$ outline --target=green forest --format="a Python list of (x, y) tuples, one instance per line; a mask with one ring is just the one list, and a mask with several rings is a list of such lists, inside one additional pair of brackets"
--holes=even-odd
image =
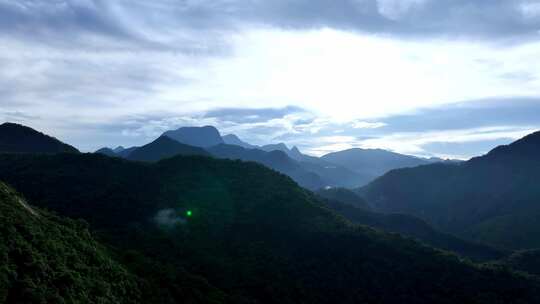
[[(540, 286), (537, 278), (512, 270), (505, 264), (475, 264), (454, 254), (427, 246), (413, 239), (352, 223), (336, 213), (314, 194), (298, 186), (289, 178), (258, 164), (193, 156), (179, 156), (152, 164), (134, 162), (92, 154), (25, 155), (5, 154), (0, 156), (0, 179), (14, 187), (33, 205), (69, 217), (87, 221), (93, 234), (108, 249), (101, 252), (102, 259), (113, 259), (125, 268), (124, 291), (133, 287), (132, 277), (137, 278), (141, 303), (331, 303), (337, 299), (344, 303), (533, 303), (540, 299)], [(7, 298), (16, 290), (13, 276), (7, 276)], [(99, 297), (91, 283), (82, 283), (89, 297)], [(90, 281), (98, 280), (106, 285), (101, 272), (91, 272)], [(36, 255), (55, 254), (44, 248), (32, 248)], [(45, 281), (40, 281), (44, 290), (55, 288)], [(76, 254), (87, 263), (91, 262), (81, 252)], [(85, 242), (95, 244), (87, 232)], [(58, 295), (69, 303), (68, 295)], [(93, 267), (85, 264), (82, 269)]]

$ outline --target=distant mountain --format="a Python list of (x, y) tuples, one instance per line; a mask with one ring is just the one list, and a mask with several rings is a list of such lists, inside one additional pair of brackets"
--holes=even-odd
[(126, 149), (122, 146), (119, 146), (111, 150), (115, 153), (120, 153)]
[(178, 142), (166, 136), (161, 136), (153, 142), (138, 148), (131, 152), (126, 158), (130, 160), (143, 161), (156, 161), (178, 155), (196, 155), (209, 156), (208, 152), (201, 148), (187, 145)]
[(300, 166), (305, 170), (317, 174), (324, 182), (324, 186), (354, 188), (366, 184), (374, 178), (371, 175), (355, 172), (345, 167), (335, 163), (330, 162), (320, 158), (303, 154), (296, 146), (290, 149), (283, 143), (262, 146), (261, 149), (267, 151), (281, 151), (287, 154), (292, 159), (298, 161)]
[(50, 154), (67, 152), (70, 153), (78, 153), (79, 151), (75, 148), (62, 142), (57, 139), (44, 134), (33, 129), (22, 125), (11, 123), (4, 123), (0, 125), (0, 152), (9, 153), (41, 153)]
[(0, 303), (137, 303), (140, 299), (139, 279), (132, 275), (114, 259), (105, 246), (98, 244), (89, 231), (85, 223), (64, 218), (51, 214), (28, 205), (24, 199), (0, 181), (0, 220), (2, 227), (0, 231), (0, 255), (2, 259), (0, 269)]
[(316, 192), (316, 194), (325, 199), (336, 201), (350, 205), (357, 208), (369, 210), (370, 208), (366, 201), (358, 195), (352, 191), (348, 189), (342, 188), (327, 188), (325, 189), (321, 189)]
[(445, 159), (438, 157), (429, 157), (431, 158), (427, 158), (426, 160), (431, 163), (452, 163), (456, 164), (464, 162), (462, 161), (464, 160), (454, 159)]
[[(15, 186), (36, 205), (67, 215), (86, 220), (115, 251), (119, 259), (141, 278), (142, 303), (337, 303), (377, 303), (382, 304), (405, 303), (540, 303), (540, 283), (534, 278), (515, 273), (508, 269), (476, 265), (447, 252), (432, 248), (396, 233), (388, 233), (352, 223), (332, 211), (312, 193), (297, 186), (290, 178), (257, 164), (193, 156), (171, 158), (155, 163), (133, 162), (92, 154), (22, 155), (0, 154), (0, 178)], [(13, 251), (15, 255), (1, 255), (3, 261), (12, 258), (33, 270), (23, 274), (31, 276), (35, 268), (49, 261)], [(81, 282), (89, 273), (73, 273), (62, 269), (58, 282)], [(125, 298), (132, 299), (132, 294), (118, 287), (125, 286), (114, 272), (102, 271), (95, 274), (117, 279), (119, 286), (111, 292), (124, 292)], [(8, 265), (8, 276), (0, 276), (0, 285), (15, 269)], [(35, 234), (22, 229), (20, 234), (35, 238)], [(69, 266), (80, 265), (78, 260), (67, 259)], [(46, 242), (57, 249), (57, 242)], [(108, 288), (99, 290), (108, 295)], [(65, 292), (55, 287), (54, 292)]]
[(259, 163), (289, 176), (294, 179), (300, 186), (315, 190), (326, 186), (321, 177), (314, 173), (306, 170), (297, 162), (281, 151), (274, 150), (270, 152), (257, 149), (248, 149), (235, 145), (227, 145), (223, 144), (205, 149), (215, 157), (236, 160), (251, 161)]
[[(231, 134), (221, 137), (218, 130), (210, 126), (205, 127), (195, 127), (181, 128), (175, 131), (168, 131), (163, 134), (182, 143), (190, 143), (195, 146), (204, 147), (217, 157), (221, 158), (238, 159), (246, 161), (253, 161), (258, 162), (290, 176), (301, 185), (310, 189), (317, 189), (328, 186), (335, 187), (345, 187), (354, 188), (366, 184), (375, 178), (370, 174), (366, 174), (363, 172), (355, 172), (341, 165), (324, 160), (316, 157), (303, 154), (297, 147), (289, 148), (283, 143), (271, 144), (260, 147), (247, 143), (243, 141), (235, 135)], [(250, 150), (258, 150), (256, 151), (245, 151), (241, 149), (235, 149), (232, 147), (223, 147), (223, 143), (229, 146), (235, 146)], [(281, 152), (287, 155), (289, 159), (285, 159), (282, 154), (275, 153), (276, 151)], [(271, 158), (268, 154), (260, 152), (274, 153)]]
[(323, 160), (342, 166), (362, 175), (370, 178), (368, 182), (382, 175), (391, 170), (400, 168), (413, 167), (430, 163), (428, 160), (379, 149), (365, 149), (356, 148), (327, 154), (321, 157)]
[(289, 150), (287, 146), (283, 143), (279, 143), (277, 144), (269, 144), (262, 146), (261, 145), (261, 150), (268, 151), (272, 151), (276, 150), (279, 151), (288, 152)]
[(435, 164), (391, 171), (359, 191), (375, 209), (383, 212), (406, 213), (421, 217), (441, 229), (474, 240), (510, 249), (519, 249), (540, 248), (540, 188), (538, 184), (540, 177), (540, 132), (536, 132), (509, 145), (497, 147), (486, 155), (458, 164)]
[(100, 149), (99, 149), (94, 152), (95, 153), (101, 154), (112, 157), (118, 157), (118, 154), (113, 150), (109, 148), (105, 147)]
[(205, 148), (213, 146), (224, 143), (224, 142), (219, 132), (215, 127), (209, 126), (205, 126), (203, 127), (183, 127), (176, 130), (166, 131), (163, 135), (171, 138), (181, 143), (192, 146)]
[(279, 144), (270, 144), (260, 147), (261, 150), (268, 151), (281, 151), (287, 154), (291, 158), (299, 161), (303, 161), (306, 156), (300, 152), (298, 148), (296, 146), (290, 149), (288, 148), (286, 144), (282, 143), (277, 143)]
[(248, 149), (254, 149), (259, 147), (252, 145), (243, 141), (237, 136), (233, 134), (229, 134), (229, 135), (222, 136), (222, 138), (225, 144), (234, 145), (235, 145)]
[(322, 177), (325, 183), (325, 186), (336, 187), (356, 188), (357, 187), (366, 184), (374, 178), (370, 175), (366, 175), (352, 171), (345, 167), (331, 163), (327, 161), (314, 157), (304, 155), (303, 160), (298, 162), (304, 169), (314, 173)]
[(134, 151), (140, 147), (135, 146), (133, 147), (125, 148), (120, 151), (116, 152), (115, 153), (119, 156), (123, 158), (128, 158), (130, 154)]

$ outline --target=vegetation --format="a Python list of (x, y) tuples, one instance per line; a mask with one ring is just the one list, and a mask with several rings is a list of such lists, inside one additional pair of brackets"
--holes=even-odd
[(502, 264), (514, 269), (522, 271), (527, 272), (534, 275), (540, 276), (540, 249), (536, 249), (534, 250), (529, 250), (519, 251), (514, 253), (507, 258), (502, 261)]
[(334, 199), (325, 199), (325, 203), (328, 207), (349, 220), (354, 223), (376, 228), (388, 232), (400, 233), (401, 235), (411, 237), (433, 247), (450, 251), (478, 262), (496, 260), (505, 257), (507, 253), (488, 246), (463, 240), (449, 234), (439, 232), (424, 221), (419, 218), (410, 215), (402, 214), (383, 214), (360, 208), (342, 202)]
[(352, 191), (344, 188), (329, 188), (325, 189), (322, 189), (316, 192), (316, 194), (325, 199), (333, 201), (337, 201), (357, 208), (369, 210), (370, 208), (366, 201), (358, 195)]
[(140, 299), (138, 280), (111, 258), (109, 253), (102, 245), (98, 244), (89, 232), (86, 223), (62, 218), (29, 206), (22, 198), (4, 184), (0, 183), (0, 269), (0, 303), (138, 303)]
[(86, 219), (104, 241), (115, 246), (118, 258), (128, 269), (146, 282), (140, 293), (144, 303), (354, 303), (534, 303), (540, 301), (540, 285), (536, 279), (514, 273), (504, 268), (477, 266), (448, 253), (437, 250), (396, 234), (389, 234), (361, 226), (356, 226), (330, 210), (310, 192), (301, 188), (288, 177), (257, 164), (213, 159), (205, 157), (176, 157), (155, 163), (136, 163), (94, 154), (82, 155), (7, 155), (0, 155), (0, 177), (13, 185), (35, 204), (72, 217)]
[(446, 164), (436, 164), (392, 171), (359, 191), (377, 211), (411, 214), (422, 218), (439, 228), (463, 237), (510, 249), (527, 249), (540, 247), (540, 222), (537, 217), (540, 213), (540, 188), (538, 182), (540, 174), (540, 131), (526, 137), (510, 145), (498, 147), (486, 155), (458, 165)]

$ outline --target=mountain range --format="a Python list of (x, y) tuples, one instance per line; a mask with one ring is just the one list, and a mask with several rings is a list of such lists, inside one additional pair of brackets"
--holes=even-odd
[[(1, 216), (7, 215), (9, 226), (2, 226), (0, 233), (7, 235), (0, 245), (0, 257), (10, 264), (0, 266), (0, 299), (15, 299), (24, 304), (29, 295), (42, 302), (74, 302), (82, 296), (104, 303), (327, 303), (537, 303), (540, 299), (540, 280), (535, 275), (537, 254), (533, 251), (506, 256), (507, 252), (458, 238), (446, 232), (438, 232), (422, 214), (413, 214), (415, 204), (403, 214), (390, 214), (394, 205), (376, 192), (381, 182), (389, 188), (388, 198), (396, 198), (395, 194), (422, 195), (446, 202), (444, 197), (432, 196), (431, 191), (450, 196), (443, 188), (417, 187), (414, 172), (437, 171), (430, 179), (432, 184), (453, 180), (458, 176), (465, 179), (464, 184), (483, 177), (482, 183), (498, 190), (489, 198), (496, 199), (500, 191), (524, 204), (506, 200), (495, 201), (500, 210), (529, 211), (536, 196), (534, 179), (537, 173), (538, 134), (533, 134), (511, 145), (495, 149), (487, 155), (461, 164), (430, 164), (408, 169), (393, 170), (354, 193), (346, 189), (326, 189), (314, 193), (301, 187), (290, 178), (259, 163), (226, 159), (240, 153), (268, 153), (291, 168), (300, 163), (281, 151), (265, 151), (224, 144), (203, 148), (182, 144), (165, 136), (132, 151), (148, 152), (142, 161), (87, 153), (44, 153), (36, 147), (34, 153), (0, 153), (0, 180), (13, 186), (24, 198), (7, 189), (0, 197)], [(50, 219), (42, 209), (50, 210), (61, 216), (55, 223), (66, 221), (65, 229), (31, 214)], [(480, 199), (489, 191), (477, 185), (466, 193)], [(495, 173), (506, 173), (507, 185), (500, 182)], [(465, 197), (460, 187), (453, 186), (457, 197)], [(397, 183), (385, 184), (389, 177), (399, 176)], [(494, 261), (479, 264), (469, 261), (468, 257), (476, 261)], [(19, 280), (29, 273), (38, 277)], [(462, 223), (470, 222), (475, 216), (465, 217)], [(100, 270), (99, 265), (110, 267), (111, 271)], [(403, 182), (402, 172), (410, 172)], [(92, 239), (95, 234), (103, 246)], [(532, 275), (515, 272), (512, 267)], [(171, 148), (161, 155), (165, 146)], [(445, 205), (450, 211), (454, 205)]]
[(497, 147), (485, 155), (457, 165), (438, 163), (412, 168), (393, 170), (358, 191), (368, 202), (374, 210), (387, 213), (402, 213), (414, 215), (424, 219), (438, 228), (465, 238), (509, 249), (527, 249), (540, 247), (540, 188), (537, 183), (540, 178), (540, 132), (535, 132), (509, 145)]
[(0, 156), (0, 178), (15, 186), (33, 204), (65, 216), (85, 219), (105, 243), (113, 247), (117, 260), (146, 284), (140, 290), (143, 303), (183, 303), (188, 299), (196, 303), (297, 303), (334, 303), (337, 297), (347, 303), (447, 302), (452, 303), (534, 302), (540, 300), (540, 283), (503, 267), (482, 266), (463, 261), (452, 254), (431, 248), (412, 239), (352, 224), (335, 213), (308, 191), (299, 187), (289, 178), (258, 164), (193, 156), (179, 156), (149, 164), (89, 154), (26, 155), (4, 154)]
[(391, 170), (406, 167), (414, 167), (431, 163), (432, 161), (428, 159), (424, 159), (392, 152), (380, 149), (365, 149), (356, 148), (327, 154), (321, 157), (325, 161), (346, 167), (354, 172), (368, 176), (370, 181), (382, 175)]
[[(254, 161), (292, 177), (300, 185), (309, 189), (315, 190), (325, 187), (346, 187), (351, 188), (363, 186), (377, 177), (392, 169), (432, 163), (432, 160), (418, 158), (382, 150), (354, 149), (330, 154), (320, 157), (316, 157), (303, 154), (297, 147), (289, 148), (283, 143), (256, 146), (243, 141), (237, 136), (233, 134), (222, 136), (217, 128), (210, 126), (202, 127), (183, 127), (165, 132), (160, 136), (172, 139), (182, 144), (204, 149), (213, 156), (220, 158), (237, 159), (247, 161)], [(152, 148), (160, 157), (150, 159), (153, 161), (174, 156), (174, 149), (170, 150), (171, 143), (153, 142)], [(116, 156), (133, 159), (130, 155), (140, 147), (133, 147), (116, 152), (109, 148), (103, 148), (95, 151), (108, 156)], [(200, 150), (192, 149), (189, 154), (206, 155)], [(142, 158), (138, 160), (151, 160)], [(165, 145), (160, 148), (161, 144)]]

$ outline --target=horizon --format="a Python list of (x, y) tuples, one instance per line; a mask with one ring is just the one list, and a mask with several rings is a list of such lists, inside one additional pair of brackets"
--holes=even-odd
[(377, 148), (414, 156), (465, 159), (484, 154), (497, 146), (511, 142), (540, 129), (540, 31), (540, 3), (531, 0), (478, 2), (421, 0), (265, 1), (133, 1), (119, 0), (11, 1), (0, 2), (0, 58), (3, 68), (0, 72), (0, 121), (20, 123), (55, 137), (85, 152), (92, 152), (102, 147), (139, 146), (150, 142), (165, 131), (185, 126), (214, 125), (222, 135), (234, 134), (244, 141), (256, 145), (283, 143), (290, 147), (296, 146), (304, 153), (317, 156), (351, 148)]
[[(463, 161), (467, 161), (473, 158), (482, 156), (499, 146), (512, 144), (514, 142), (534, 133), (540, 133), (539, 129), (509, 142), (494, 146), (484, 153), (479, 154), (466, 158), (457, 158), (434, 156), (425, 156), (410, 154), (399, 153), (399, 152), (388, 149), (384, 149), (375, 147), (371, 148), (353, 147), (341, 150), (337, 150), (322, 154), (317, 155), (315, 154), (306, 153), (296, 146), (292, 146), (282, 142), (269, 143), (265, 143), (258, 145), (252, 145), (252, 143), (247, 142), (233, 133), (223, 134), (217, 127), (210, 125), (203, 125), (201, 126), (182, 126), (175, 129), (167, 130), (165, 131), (172, 131), (184, 128), (205, 128), (210, 127), (216, 129), (219, 134), (224, 140), (226, 136), (234, 136), (242, 142), (253, 146), (246, 149), (257, 149), (264, 148), (264, 146), (270, 146), (285, 145), (286, 149), (291, 150), (298, 149), (303, 155), (319, 157), (336, 152), (357, 149), (366, 150), (381, 150), (401, 154), (407, 156), (411, 156), (426, 159), (435, 159)], [(113, 150), (121, 149), (138, 148), (152, 142), (158, 138), (164, 136), (168, 136), (164, 133), (149, 141), (137, 146), (126, 146), (122, 145), (110, 146), (101, 146), (94, 150), (85, 151), (74, 145), (68, 142), (64, 142), (62, 139), (51, 134), (43, 133), (46, 135), (56, 139), (75, 148), (83, 153), (98, 153), (99, 150), (107, 148)], [(44, 133), (42, 131), (27, 125), (7, 121), (0, 124), (15, 124), (30, 128), (38, 132)], [(223, 142), (227, 145), (236, 145), (236, 143), (231, 143)]]

